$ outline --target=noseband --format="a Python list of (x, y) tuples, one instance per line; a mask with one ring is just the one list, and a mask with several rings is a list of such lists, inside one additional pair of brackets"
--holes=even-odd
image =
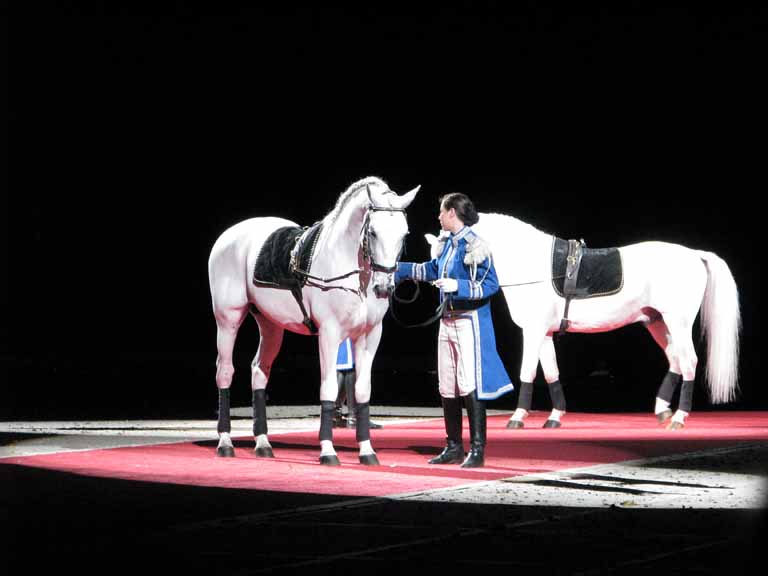
[(370, 216), (371, 212), (377, 212), (381, 211), (392, 212), (400, 212), (406, 215), (406, 211), (402, 208), (384, 207), (377, 206), (370, 204), (367, 210), (361, 234), (362, 238), (363, 259), (368, 262), (372, 270), (389, 274), (394, 273), (397, 269), (397, 263), (399, 262), (402, 251), (401, 246), (401, 252), (397, 257), (394, 266), (388, 267), (380, 264), (376, 262), (370, 249), (370, 238), (371, 234), (370, 227)]

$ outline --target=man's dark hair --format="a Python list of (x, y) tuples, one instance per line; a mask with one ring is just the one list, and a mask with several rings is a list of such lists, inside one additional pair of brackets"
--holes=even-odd
[(471, 226), (475, 224), (479, 221), (479, 217), (473, 203), (469, 197), (461, 193), (450, 193), (440, 197), (440, 205), (447, 210), (454, 208), (459, 219), (466, 225)]

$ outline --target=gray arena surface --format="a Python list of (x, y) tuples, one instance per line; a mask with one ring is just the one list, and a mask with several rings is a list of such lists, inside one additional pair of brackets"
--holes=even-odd
[[(55, 556), (62, 566), (70, 566), (82, 573), (108, 571), (104, 562), (117, 562), (113, 570), (140, 574), (173, 568), (217, 574), (281, 573), (412, 572), (478, 569), (492, 573), (524, 569), (542, 573), (588, 574), (665, 572), (676, 573), (742, 573), (757, 556), (763, 539), (768, 469), (768, 442), (749, 442), (730, 447), (560, 471), (375, 498), (233, 490), (95, 478), (15, 466), (0, 466), (6, 525), (12, 528), (2, 557), (9, 567)], [(0, 422), (0, 459), (27, 455), (215, 439), (215, 422), (204, 420), (128, 420), (124, 421)], [(319, 429), (318, 408), (313, 406), (269, 406), (270, 435)], [(372, 406), (372, 418), (385, 426), (442, 417), (437, 408)], [(233, 409), (233, 437), (250, 435), (250, 408)]]

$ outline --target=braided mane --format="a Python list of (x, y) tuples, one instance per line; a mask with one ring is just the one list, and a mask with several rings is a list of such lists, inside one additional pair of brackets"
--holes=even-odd
[(334, 207), (331, 211), (324, 219), (325, 226), (333, 224), (352, 198), (356, 196), (360, 192), (365, 190), (366, 186), (377, 187), (387, 190), (390, 188), (385, 181), (377, 177), (367, 177), (353, 183), (343, 192), (339, 196)]

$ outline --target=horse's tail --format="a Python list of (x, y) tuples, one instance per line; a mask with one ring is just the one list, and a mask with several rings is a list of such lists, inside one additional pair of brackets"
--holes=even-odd
[(731, 272), (726, 262), (714, 253), (699, 251), (699, 255), (706, 265), (708, 276), (701, 312), (702, 337), (706, 337), (708, 345), (707, 350), (708, 355), (706, 373), (709, 386), (711, 401), (715, 403), (724, 403), (735, 399), (738, 388), (738, 371), (739, 339), (741, 323), (738, 288)]

